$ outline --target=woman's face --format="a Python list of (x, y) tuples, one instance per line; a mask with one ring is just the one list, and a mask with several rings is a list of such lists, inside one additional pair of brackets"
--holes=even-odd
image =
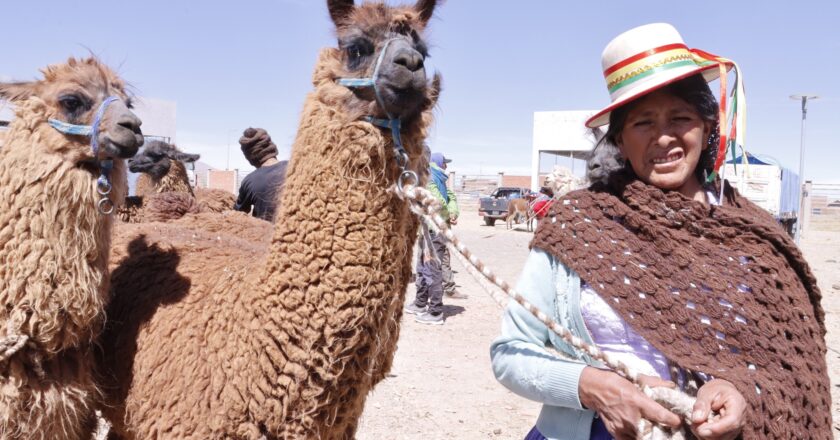
[(694, 107), (680, 98), (662, 91), (658, 91), (640, 99), (628, 113), (624, 126), (617, 138), (617, 142), (622, 154), (630, 163), (637, 176), (647, 183), (667, 190), (679, 190), (691, 179), (695, 179), (694, 175), (701, 153), (708, 145), (711, 123), (704, 121)]

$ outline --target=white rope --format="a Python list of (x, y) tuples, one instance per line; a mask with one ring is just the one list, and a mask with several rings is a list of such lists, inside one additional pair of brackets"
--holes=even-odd
[(17, 334), (12, 334), (0, 339), (0, 364), (11, 358), (15, 354), (22, 349), (29, 339), (27, 335)]
[(0, 363), (4, 363), (17, 353), (26, 345), (29, 340), (28, 334), (18, 333), (15, 323), (17, 321), (16, 316), (22, 312), (18, 311), (17, 313), (13, 312), (15, 316), (9, 317), (6, 326), (6, 336), (0, 339)]
[[(440, 209), (440, 202), (425, 188), (409, 185), (398, 190), (401, 196), (409, 200), (413, 212), (439, 231), (454, 248), (461, 255), (469, 262), (470, 266), (466, 266), (469, 270), (477, 272), (504, 293), (506, 298), (492, 292), (496, 291), (483, 286), (495, 301), (504, 307), (507, 300), (512, 299), (519, 304), (561, 338), (581, 353), (585, 353), (633, 383), (647, 395), (671, 411), (683, 417), (687, 423), (691, 424), (691, 412), (696, 399), (679, 390), (664, 388), (645, 388), (640, 382), (640, 373), (631, 367), (595, 346), (587, 343), (553, 320), (529, 302), (506, 282), (496, 275), (464, 245), (438, 213)], [(686, 438), (685, 433), (680, 430), (673, 432), (652, 424), (643, 419), (638, 426), (644, 440), (668, 439), (677, 440)]]

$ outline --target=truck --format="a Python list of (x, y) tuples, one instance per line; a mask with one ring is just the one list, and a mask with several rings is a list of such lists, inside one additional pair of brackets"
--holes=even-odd
[(723, 176), (740, 194), (767, 211), (776, 218), (788, 233), (792, 235), (799, 215), (800, 199), (800, 177), (791, 170), (783, 167), (772, 160), (758, 157), (746, 153), (746, 164), (743, 156), (728, 161), (725, 165)]
[(520, 198), (532, 198), (532, 192), (529, 188), (507, 187), (499, 187), (488, 196), (479, 198), (479, 216), (483, 217), (485, 225), (490, 226), (494, 226), (497, 219), (506, 219), (508, 212), (508, 204), (511, 199)]

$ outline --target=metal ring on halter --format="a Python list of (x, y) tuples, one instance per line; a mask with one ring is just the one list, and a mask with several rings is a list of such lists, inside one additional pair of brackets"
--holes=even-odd
[(103, 195), (101, 196), (106, 196), (110, 194), (112, 190), (112, 185), (108, 179), (101, 176), (97, 181), (96, 187), (98, 194)]
[(408, 170), (403, 170), (398, 179), (397, 183), (397, 187), (400, 192), (403, 192), (404, 188), (408, 184), (416, 186), (419, 181), (418, 175), (414, 171)]
[(409, 157), (407, 153), (404, 151), (396, 151), (396, 157), (397, 163), (401, 170), (405, 170), (407, 166), (409, 161)]
[(103, 197), (98, 203), (98, 209), (101, 214), (108, 215), (114, 212), (115, 205), (109, 198)]

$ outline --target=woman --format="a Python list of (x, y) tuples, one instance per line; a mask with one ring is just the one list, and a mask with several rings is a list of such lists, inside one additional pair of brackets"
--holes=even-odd
[[(770, 216), (715, 177), (728, 141), (719, 126), (721, 112), (707, 84), (735, 63), (685, 46), (678, 32), (668, 24), (653, 24), (630, 30), (612, 41), (601, 56), (613, 104), (586, 121), (589, 128), (610, 125), (590, 164), (590, 177), (601, 176), (589, 189), (573, 192), (554, 203), (548, 217), (540, 224), (517, 288), (527, 299), (573, 333), (646, 374), (644, 383), (690, 390), (692, 383), (699, 386), (689, 428), (699, 439), (756, 439), (831, 438), (830, 398), (826, 371), (823, 315), (817, 284), (800, 252)], [(518, 394), (545, 404), (529, 439), (635, 439), (640, 417), (671, 428), (681, 425), (681, 419), (641, 393), (633, 384), (572, 349), (520, 306), (512, 302), (503, 316), (502, 333), (490, 349), (497, 380)], [(743, 118), (743, 95), (738, 92), (734, 106), (739, 112), (727, 120)], [(546, 344), (568, 357), (563, 359), (546, 351)]]

